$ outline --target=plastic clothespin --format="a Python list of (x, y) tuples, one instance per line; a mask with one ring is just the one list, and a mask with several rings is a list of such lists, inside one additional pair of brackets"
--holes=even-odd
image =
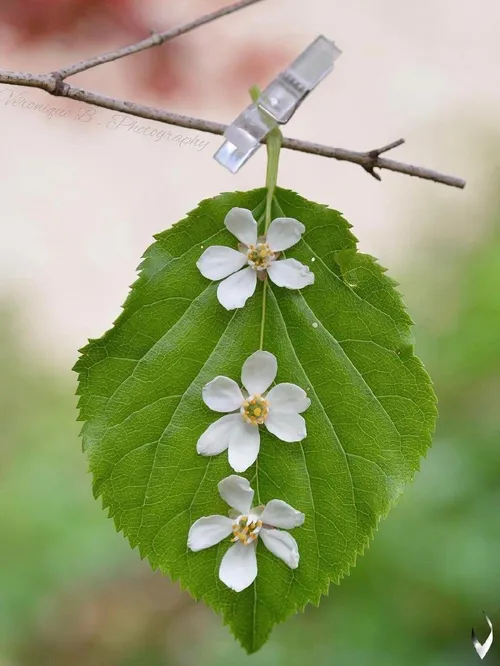
[(308, 94), (333, 70), (334, 62), (342, 53), (333, 42), (320, 35), (311, 45), (307, 48), (282, 72), (274, 79), (262, 93), (258, 100), (247, 107), (226, 130), (224, 134), (225, 141), (215, 154), (213, 158), (233, 173), (237, 172), (260, 147), (262, 139), (278, 124), (287, 123)]

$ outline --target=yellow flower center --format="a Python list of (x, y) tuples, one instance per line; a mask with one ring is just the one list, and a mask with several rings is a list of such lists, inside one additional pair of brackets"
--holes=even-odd
[(262, 271), (268, 268), (274, 259), (274, 254), (267, 244), (266, 242), (261, 242), (254, 245), (249, 245), (247, 252), (247, 257), (249, 265), (256, 271)]
[(258, 534), (262, 526), (262, 521), (251, 518), (248, 516), (240, 516), (237, 521), (233, 525), (233, 537), (230, 541), (235, 542), (240, 541), (244, 545), (248, 545), (258, 538)]
[(268, 401), (258, 394), (255, 394), (244, 401), (241, 407), (241, 414), (244, 421), (253, 425), (259, 425), (264, 423), (268, 415), (269, 410)]

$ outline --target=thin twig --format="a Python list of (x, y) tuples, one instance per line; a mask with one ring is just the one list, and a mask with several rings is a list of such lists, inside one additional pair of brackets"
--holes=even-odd
[(404, 144), (405, 140), (401, 138), (390, 143), (380, 148), (370, 151), (370, 155), (373, 157), (377, 157), (384, 153), (394, 149)]
[(216, 11), (194, 20), (186, 24), (162, 33), (156, 33), (149, 37), (137, 43), (72, 65), (58, 70), (62, 80), (74, 75), (90, 69), (156, 46), (160, 46), (167, 41), (186, 33), (194, 29), (247, 7), (263, 0), (241, 0), (232, 5), (224, 7)]
[[(360, 152), (326, 146), (319, 144), (306, 142), (294, 139), (283, 138), (283, 148), (294, 150), (331, 158), (341, 161), (347, 161), (361, 166), (378, 180), (381, 180), (380, 176), (372, 170), (375, 168), (382, 169), (436, 182), (461, 189), (465, 188), (466, 181), (458, 177), (445, 174), (423, 167), (416, 166), (377, 156), (377, 150), (373, 151)], [(402, 140), (398, 140), (396, 145), (401, 145)]]
[[(239, 0), (241, 1), (169, 31), (155, 35), (136, 44), (81, 62), (51, 73), (43, 75), (20, 72), (0, 71), (0, 83), (37, 88), (43, 90), (52, 95), (65, 97), (88, 104), (167, 124), (219, 135), (223, 135), (228, 125), (211, 121), (185, 116), (123, 100), (107, 97), (101, 94), (71, 86), (64, 81), (68, 77), (95, 67), (161, 44), (190, 30), (261, 1), (262, 0)], [(378, 149), (362, 152), (336, 148), (289, 138), (283, 138), (282, 148), (323, 156), (357, 164), (379, 181), (381, 176), (374, 169), (383, 169), (408, 175), (463, 189), (466, 183), (463, 179), (439, 173), (429, 169), (406, 164), (380, 156), (405, 142), (400, 139)]]
[(368, 156), (372, 159), (372, 163), (368, 165), (362, 165), (366, 172), (368, 173), (377, 180), (380, 181), (382, 180), (380, 174), (374, 171), (374, 167), (379, 165), (377, 163), (377, 158), (382, 154), (391, 150), (405, 143), (405, 140), (401, 138), (390, 143), (380, 148), (368, 151)]

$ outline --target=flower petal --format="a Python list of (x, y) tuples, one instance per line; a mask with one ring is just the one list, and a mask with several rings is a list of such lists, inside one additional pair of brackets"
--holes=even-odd
[(257, 426), (246, 423), (240, 418), (240, 425), (232, 431), (228, 451), (228, 460), (231, 467), (237, 472), (244, 472), (254, 463), (258, 456), (260, 445), (260, 434)]
[(306, 426), (304, 418), (299, 414), (291, 412), (284, 412), (273, 410), (270, 407), (268, 416), (265, 424), (268, 430), (282, 441), (287, 442), (298, 442), (303, 440), (307, 435)]
[(284, 413), (300, 413), (306, 410), (310, 406), (311, 402), (304, 390), (298, 386), (292, 383), (280, 383), (272, 388), (268, 393), (266, 397), (271, 408)]
[(247, 258), (243, 253), (231, 248), (223, 246), (212, 246), (207, 248), (196, 263), (198, 268), (204, 277), (213, 280), (220, 280), (228, 276), (242, 268), (247, 262)]
[(245, 360), (243, 365), (241, 378), (243, 386), (245, 387), (250, 395), (261, 394), (265, 392), (273, 382), (277, 373), (277, 361), (274, 355), (265, 351), (257, 351)]
[(257, 280), (256, 272), (251, 267), (247, 267), (230, 276), (222, 281), (219, 285), (217, 291), (217, 297), (222, 306), (227, 310), (232, 310), (244, 307), (246, 302), (255, 292)]
[[(231, 475), (219, 482), (218, 487), (219, 493), (221, 497), (231, 508), (236, 509), (239, 513), (238, 515), (249, 513), (251, 508), (254, 495), (253, 491), (248, 480), (242, 477), (235, 475)], [(241, 421), (241, 417), (238, 414), (238, 417)]]
[(240, 592), (250, 586), (256, 578), (257, 574), (256, 541), (247, 545), (238, 542), (229, 548), (222, 559), (219, 570), (219, 577), (221, 581), (231, 589), (237, 592)]
[(188, 540), (188, 546), (191, 550), (196, 552), (210, 547), (217, 544), (232, 533), (233, 521), (229, 518), (217, 515), (203, 517), (194, 522), (189, 531)]
[(244, 400), (243, 396), (240, 389), (235, 381), (225, 376), (217, 376), (203, 387), (202, 392), (203, 400), (208, 407), (214, 411), (219, 412), (230, 412), (234, 411), (240, 407)]
[(262, 538), (264, 544), (270, 552), (286, 563), (290, 568), (295, 569), (298, 567), (300, 557), (296, 540), (289, 533), (274, 529), (267, 529), (263, 528), (259, 534)]
[[(244, 515), (248, 515), (249, 522), (255, 522), (260, 519), (261, 514), (262, 514), (265, 507), (264, 505), (259, 505), (259, 506), (251, 508), (249, 512), (245, 512)], [(229, 517), (234, 520), (238, 519), (242, 515), (239, 511), (232, 509), (228, 512)]]
[(291, 289), (300, 289), (306, 286), (313, 284), (315, 277), (308, 267), (294, 259), (274, 260), (267, 269), (268, 274), (273, 283), (280, 287), (285, 287)]
[(280, 528), (289, 529), (302, 525), (305, 519), (305, 515), (294, 508), (285, 502), (276, 499), (268, 502), (261, 516), (261, 519), (265, 524)]
[(271, 223), (268, 230), (266, 241), (270, 248), (275, 252), (286, 250), (296, 244), (300, 239), (305, 230), (305, 226), (300, 222), (293, 218), (276, 218)]
[(198, 454), (206, 456), (212, 456), (220, 454), (228, 448), (231, 432), (235, 425), (236, 420), (241, 420), (241, 416), (238, 412), (237, 414), (229, 414), (220, 418), (209, 426), (199, 438), (197, 444), (197, 450)]
[(226, 216), (224, 223), (227, 229), (240, 241), (247, 246), (256, 244), (257, 240), (257, 224), (250, 210), (236, 207), (232, 208)]
[(254, 507), (250, 509), (249, 516), (249, 520), (254, 522), (258, 520), (260, 520), (262, 514), (265, 507), (264, 505), (259, 505), (261, 506)]

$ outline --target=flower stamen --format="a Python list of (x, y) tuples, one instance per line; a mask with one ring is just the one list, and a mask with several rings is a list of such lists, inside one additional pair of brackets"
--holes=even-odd
[(275, 255), (266, 242), (260, 242), (255, 245), (248, 245), (247, 256), (248, 264), (256, 271), (263, 271), (267, 269), (275, 258)]
[(262, 528), (262, 521), (248, 516), (240, 516), (233, 525), (233, 537), (230, 542), (240, 542), (244, 545), (248, 545), (257, 539), (261, 528)]
[(252, 425), (262, 425), (266, 420), (268, 415), (269, 409), (268, 401), (259, 394), (255, 394), (244, 401), (240, 410), (243, 420)]

